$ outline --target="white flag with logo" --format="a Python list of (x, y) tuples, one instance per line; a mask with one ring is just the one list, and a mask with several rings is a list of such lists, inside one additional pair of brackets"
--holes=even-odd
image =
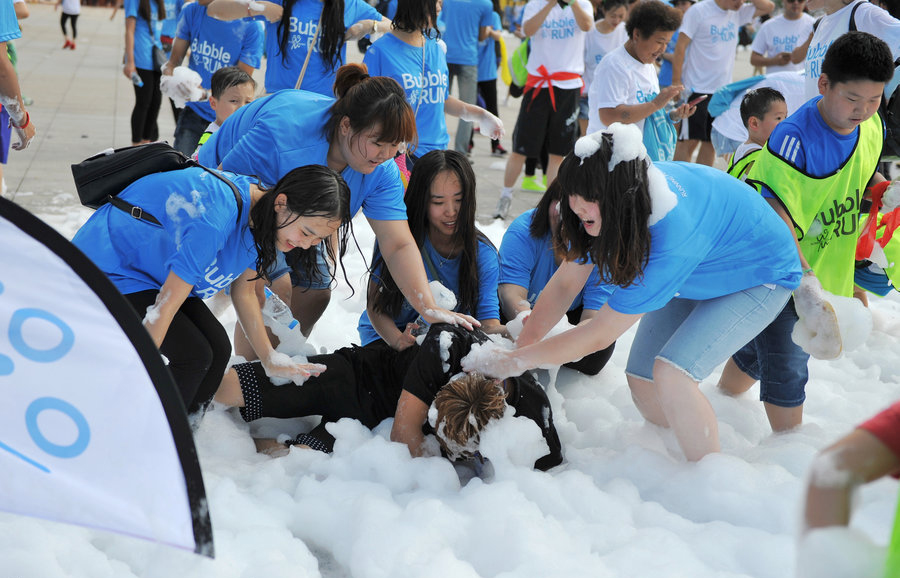
[(117, 532), (176, 546), (212, 556), (212, 539), (204, 489), (196, 452), (182, 402), (158, 351), (134, 311), (106, 277), (81, 252), (49, 226), (11, 202), (0, 198), (0, 329), (0, 389), (3, 393), (0, 425), (0, 510)]

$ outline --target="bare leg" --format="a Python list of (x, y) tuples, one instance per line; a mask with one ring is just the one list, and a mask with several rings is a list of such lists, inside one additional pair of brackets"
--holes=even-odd
[(634, 403), (641, 414), (646, 420), (656, 425), (663, 427), (670, 427), (659, 401), (654, 383), (631, 375), (626, 376)]
[(700, 141), (692, 139), (692, 140), (677, 141), (675, 152), (673, 158), (676, 161), (691, 162), (696, 148)]
[(700, 149), (698, 153), (696, 163), (712, 167), (715, 160), (715, 150), (711, 142), (707, 141), (703, 141), (700, 145)]
[(547, 180), (548, 185), (556, 179), (563, 157), (558, 155), (552, 155), (548, 155)]
[(699, 390), (698, 383), (678, 368), (665, 361), (657, 360), (654, 365), (654, 378), (661, 407), (678, 440), (679, 444), (688, 460), (697, 461), (706, 455), (720, 450), (717, 421), (713, 410), (706, 397)]
[(331, 289), (313, 289), (305, 290), (299, 287), (292, 291), (290, 300), (291, 308), (295, 318), (300, 324), (301, 330), (304, 335), (308, 337), (316, 323), (322, 315), (330, 302), (331, 293)]
[(245, 404), (237, 373), (234, 368), (229, 368), (226, 372), (218, 389), (214, 396), (214, 401), (233, 407), (244, 407)]
[(718, 384), (718, 388), (725, 394), (734, 396), (742, 394), (751, 388), (756, 382), (756, 380), (739, 369), (732, 359), (728, 359)]
[(513, 187), (524, 165), (526, 158), (524, 155), (511, 151), (506, 165), (504, 177), (504, 187)]
[(776, 406), (764, 401), (764, 405), (771, 427), (774, 432), (783, 432), (788, 431), (800, 426), (802, 423), (803, 405), (788, 408)]
[(863, 289), (857, 286), (854, 286), (853, 296), (859, 300), (868, 308), (868, 303), (867, 292)]

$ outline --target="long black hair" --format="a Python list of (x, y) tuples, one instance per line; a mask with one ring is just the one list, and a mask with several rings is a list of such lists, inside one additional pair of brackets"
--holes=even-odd
[(550, 207), (558, 202), (562, 206), (563, 189), (559, 179), (554, 179), (548, 186), (535, 208), (529, 228), (529, 232), (530, 236), (536, 239), (540, 239), (552, 231), (550, 224)]
[(440, 34), (436, 27), (437, 17), (437, 0), (398, 0), (396, 13), (392, 21), (392, 29), (408, 33), (420, 31), (430, 38), (438, 38)]
[[(462, 312), (475, 312), (479, 298), (479, 289), (477, 258), (479, 241), (493, 247), (492, 243), (475, 225), (476, 193), (476, 179), (470, 163), (464, 155), (452, 150), (434, 150), (422, 156), (414, 165), (404, 199), (407, 209), (407, 218), (412, 235), (418, 247), (422, 251), (429, 229), (428, 211), (431, 200), (431, 187), (438, 175), (444, 172), (451, 172), (459, 180), (462, 196), (454, 239), (461, 247), (458, 279), (459, 285), (456, 310)], [(400, 313), (404, 298), (376, 246), (372, 268), (372, 281), (376, 286), (372, 305), (374, 310), (395, 317)]]
[[(139, 0), (138, 9), (138, 16), (149, 22), (152, 18), (151, 11), (151, 0)], [(156, 4), (157, 20), (161, 21), (166, 18), (166, 12), (164, 2), (164, 0), (152, 0)]]
[(566, 259), (570, 261), (582, 261), (589, 256), (599, 271), (601, 281), (626, 288), (641, 276), (649, 256), (651, 240), (648, 221), (652, 209), (649, 191), (648, 169), (649, 161), (639, 158), (618, 162), (610, 171), (609, 164), (614, 144), (613, 136), (609, 131), (581, 138), (600, 138), (599, 150), (583, 159), (570, 152), (560, 166), (558, 177), (567, 196), (577, 195), (586, 201), (598, 204), (601, 219), (599, 236), (593, 237), (584, 232), (580, 218), (571, 210), (568, 202), (563, 202), (560, 207), (561, 223), (558, 240), (567, 248)]
[[(319, 56), (332, 71), (341, 64), (341, 49), (344, 43), (344, 36), (346, 31), (344, 23), (344, 0), (322, 0), (323, 5), (321, 21), (322, 27), (317, 40)], [(287, 64), (289, 50), (291, 19), (294, 5), (300, 0), (284, 0), (282, 16), (277, 28), (277, 34), (279, 50), (283, 64)], [(313, 34), (308, 34), (311, 39)]]
[[(338, 232), (338, 248), (332, 246), (331, 237), (323, 240), (326, 251), (332, 262), (340, 262), (343, 271), (342, 259), (346, 251), (348, 233), (350, 226), (350, 189), (340, 174), (327, 167), (319, 165), (308, 165), (291, 170), (272, 188), (267, 190), (260, 200), (251, 209), (252, 232), (257, 251), (256, 271), (259, 277), (264, 277), (274, 264), (277, 256), (276, 239), (278, 230), (290, 224), (300, 217), (322, 217), (332, 220), (341, 220)], [(310, 281), (319, 281), (322, 277), (317, 266), (317, 247), (307, 249), (295, 248), (287, 254), (289, 265), (302, 269)], [(275, 199), (280, 194), (284, 194), (292, 217), (286, 222), (279, 223), (275, 211)], [(335, 273), (329, 268), (332, 281)]]

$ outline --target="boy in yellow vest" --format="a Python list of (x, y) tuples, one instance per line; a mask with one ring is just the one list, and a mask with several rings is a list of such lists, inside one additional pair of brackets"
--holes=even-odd
[[(809, 355), (791, 340), (791, 333), (798, 319), (797, 310), (801, 306), (800, 293), (815, 296), (808, 312), (825, 310), (817, 284), (835, 295), (852, 296), (855, 251), (861, 200), (867, 186), (885, 180), (876, 172), (884, 137), (884, 126), (877, 112), (885, 85), (893, 76), (894, 66), (890, 48), (881, 40), (864, 32), (850, 32), (837, 39), (827, 51), (818, 85), (820, 96), (810, 100), (787, 119), (776, 126), (749, 172), (746, 182), (756, 187), (795, 233), (804, 277), (800, 287), (773, 323), (729, 360), (718, 386), (731, 395), (745, 392), (759, 379), (761, 399), (774, 432), (791, 429), (801, 424)], [(839, 339), (833, 349), (833, 357), (840, 353)]]
[(748, 133), (748, 140), (737, 148), (731, 158), (727, 172), (742, 181), (746, 181), (747, 174), (776, 126), (787, 117), (787, 107), (784, 97), (781, 92), (769, 87), (748, 90), (741, 102), (740, 113), (743, 124)]

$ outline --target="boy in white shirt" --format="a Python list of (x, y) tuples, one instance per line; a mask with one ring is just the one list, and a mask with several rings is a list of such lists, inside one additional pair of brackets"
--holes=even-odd
[[(703, 95), (711, 95), (719, 88), (731, 82), (739, 27), (751, 22), (754, 17), (771, 13), (775, 4), (770, 0), (754, 0), (749, 4), (743, 4), (743, 0), (703, 0), (687, 11), (681, 26), (673, 60), (672, 85), (683, 84), (690, 95), (687, 101), (693, 101)], [(699, 101), (696, 113), (683, 124), (673, 160), (690, 162), (698, 146), (697, 163), (712, 166), (715, 158), (715, 151), (710, 140), (711, 119), (707, 109), (709, 98)]]
[(791, 63), (791, 52), (808, 38), (813, 28), (814, 18), (805, 12), (806, 0), (784, 0), (784, 12), (762, 24), (757, 33), (751, 46), (751, 52), (750, 63), (756, 67), (766, 67), (766, 73), (785, 71), (803, 70), (803, 62)]

